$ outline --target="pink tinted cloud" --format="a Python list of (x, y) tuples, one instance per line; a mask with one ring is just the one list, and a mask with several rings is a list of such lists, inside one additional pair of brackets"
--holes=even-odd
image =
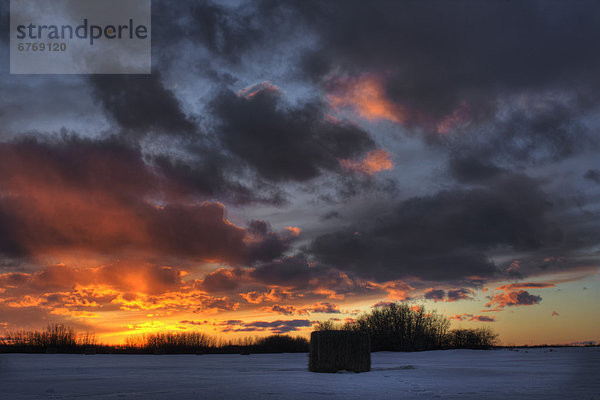
[(394, 167), (390, 153), (381, 149), (377, 149), (368, 153), (362, 160), (356, 161), (348, 159), (343, 159), (339, 161), (341, 166), (346, 169), (359, 173), (371, 176), (379, 172), (387, 170), (392, 170)]
[(449, 317), (449, 319), (453, 320), (464, 321), (489, 322), (495, 322), (495, 316), (476, 315), (465, 313), (462, 314), (457, 314), (453, 316)]
[(501, 310), (507, 306), (525, 306), (539, 304), (542, 300), (541, 296), (533, 295), (528, 292), (524, 290), (518, 290), (516, 291), (510, 291), (492, 296), (489, 297), (490, 301), (486, 305), (486, 307), (491, 307), (495, 306), (495, 310)]

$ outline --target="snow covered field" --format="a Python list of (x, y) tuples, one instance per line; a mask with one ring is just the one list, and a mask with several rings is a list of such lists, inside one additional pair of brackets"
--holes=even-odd
[(555, 348), (545, 349), (477, 351), (457, 350), (404, 353), (381, 352), (372, 354), (372, 372), (359, 374), (351, 373), (323, 374), (307, 372), (307, 354), (222, 355), (56, 355), (0, 354), (0, 400), (35, 399), (174, 399), (426, 399), (435, 398), (460, 399), (600, 399), (600, 348)]

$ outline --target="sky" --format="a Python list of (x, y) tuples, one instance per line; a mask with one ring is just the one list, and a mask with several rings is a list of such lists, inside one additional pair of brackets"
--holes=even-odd
[(9, 75), (8, 0), (0, 1), (0, 54), (0, 332), (43, 328), (50, 323), (64, 323), (81, 332), (94, 332), (104, 343), (121, 343), (130, 335), (170, 331), (199, 331), (231, 338), (279, 333), (307, 335), (318, 320), (351, 321), (375, 306), (400, 301), (434, 310), (452, 319), (452, 328), (493, 328), (504, 344), (550, 344), (600, 341), (600, 40), (600, 6), (597, 2), (523, 1), (198, 1), (152, 1), (152, 75)]

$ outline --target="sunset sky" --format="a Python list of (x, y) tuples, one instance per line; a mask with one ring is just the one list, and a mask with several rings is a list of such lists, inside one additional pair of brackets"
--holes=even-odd
[(129, 335), (162, 331), (200, 331), (227, 337), (284, 333), (307, 335), (316, 322), (332, 318), (344, 323), (377, 305), (400, 300), (434, 310), (452, 319), (452, 327), (492, 327), (505, 345), (600, 341), (600, 3), (589, 1), (252, 1), (152, 1), (152, 75), (9, 75), (8, 1), (0, 1), (2, 71), (0, 75), (0, 334), (21, 329), (40, 329), (55, 321), (96, 334), (103, 343), (120, 343)]

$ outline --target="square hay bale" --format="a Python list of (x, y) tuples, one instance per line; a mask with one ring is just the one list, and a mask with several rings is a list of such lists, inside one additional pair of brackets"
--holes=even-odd
[(370, 371), (371, 360), (370, 351), (370, 338), (367, 332), (339, 331), (329, 330), (327, 331), (316, 331), (311, 334), (309, 362), (309, 370), (313, 372), (328, 372), (332, 373), (342, 370), (346, 370), (356, 372), (366, 372)]

